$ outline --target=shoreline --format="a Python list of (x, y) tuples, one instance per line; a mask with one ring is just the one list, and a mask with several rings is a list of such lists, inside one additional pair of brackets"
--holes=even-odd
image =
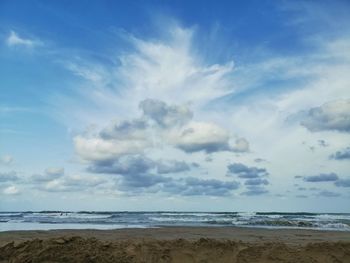
[(134, 228), (110, 230), (70, 230), (8, 231), (0, 232), (0, 262), (108, 262), (172, 262), (176, 263), (189, 262), (247, 262), (251, 263), (258, 262), (264, 263), (271, 262), (318, 262), (322, 263), (335, 262), (350, 262), (350, 232), (295, 229), (275, 229), (228, 227), (177, 227), (148, 228)]

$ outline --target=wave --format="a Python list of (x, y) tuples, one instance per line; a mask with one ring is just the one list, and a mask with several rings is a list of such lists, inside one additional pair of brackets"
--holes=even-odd
[(350, 231), (350, 214), (339, 213), (335, 214), (328, 213), (288, 212), (173, 212), (169, 211), (149, 212), (133, 212), (93, 211), (80, 211), (76, 212), (56, 211), (45, 211), (33, 212), (28, 211), (24, 212), (0, 212), (0, 229), (6, 229), (1, 225), (8, 224), (39, 224), (51, 224), (56, 226), (74, 224), (75, 226), (80, 224), (85, 225), (89, 224), (103, 229), (103, 225), (120, 225), (126, 227), (140, 225), (151, 227), (176, 225), (177, 226), (233, 226), (279, 228), (295, 228), (328, 229)]
[(3, 213), (4, 212), (0, 213), (0, 218), (3, 217), (10, 217), (8, 218), (17, 217), (21, 217), (24, 215), (21, 213), (9, 213), (7, 212)]
[(293, 216), (315, 216), (319, 215), (318, 213), (302, 212), (257, 212), (254, 214), (259, 215), (279, 215), (283, 216), (287, 215), (288, 217), (288, 215)]

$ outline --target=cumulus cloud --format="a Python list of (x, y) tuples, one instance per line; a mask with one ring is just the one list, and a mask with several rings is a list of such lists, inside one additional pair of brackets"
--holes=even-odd
[(342, 195), (340, 193), (336, 193), (331, 191), (323, 190), (324, 191), (320, 191), (317, 195), (319, 196), (326, 197), (338, 197)]
[(232, 191), (238, 189), (240, 184), (234, 181), (224, 181), (213, 179), (202, 179), (194, 177), (174, 178), (156, 174), (132, 174), (134, 175), (124, 176), (118, 181), (118, 190), (123, 191), (128, 194), (137, 193), (162, 193), (174, 195), (189, 196), (227, 196), (232, 194)]
[(234, 174), (241, 178), (251, 179), (253, 178), (257, 178), (261, 176), (266, 176), (269, 174), (268, 173), (265, 168), (251, 167), (249, 167), (241, 163), (232, 163), (234, 164), (229, 164), (227, 167), (228, 170), (227, 175), (233, 176)]
[(64, 185), (70, 187), (94, 187), (101, 184), (105, 183), (106, 181), (105, 179), (97, 176), (91, 176), (75, 175), (71, 175), (73, 176), (68, 176), (63, 178)]
[(331, 155), (330, 154), (330, 159), (339, 160), (350, 160), (350, 147), (349, 147), (345, 148), (345, 149), (341, 151), (337, 151), (337, 152)]
[(237, 139), (232, 147), (229, 142), (230, 138), (228, 131), (213, 123), (195, 122), (191, 122), (189, 125), (185, 126), (181, 133), (176, 135), (171, 138), (176, 147), (188, 153), (203, 151), (207, 153), (210, 153), (222, 151), (229, 151), (241, 153), (249, 151), (249, 143), (246, 139), (242, 138)]
[(306, 195), (297, 195), (294, 197), (301, 198), (308, 198), (308, 196)]
[[(238, 72), (238, 79), (244, 79), (243, 85), (223, 76), (232, 72), (232, 64), (211, 65), (203, 58), (204, 63), (197, 59), (190, 50), (192, 30), (171, 27), (168, 31), (173, 35), (168, 42), (163, 39), (154, 39), (142, 40), (133, 38), (132, 43), (136, 49), (121, 56), (116, 75), (123, 76), (118, 81), (118, 95), (123, 94), (116, 100), (117, 95), (110, 97), (110, 93), (105, 93), (103, 99), (96, 95), (100, 90), (93, 92), (84, 92), (91, 95), (93, 103), (88, 103), (89, 107), (75, 111), (69, 109), (76, 103), (70, 103), (65, 111), (70, 112), (65, 116), (70, 116), (79, 113), (90, 118), (76, 118), (104, 122), (109, 108), (116, 116), (129, 112), (130, 105), (136, 106), (139, 102), (149, 97), (168, 102), (186, 103), (189, 97), (195, 103), (190, 105), (198, 118), (198, 105), (207, 105), (212, 100), (228, 93), (232, 94), (229, 101), (231, 107), (226, 113), (220, 107), (220, 114), (227, 123), (224, 127), (237, 125), (240, 133), (255, 140), (254, 150), (270, 160), (282, 158), (284, 163), (292, 163), (299, 152), (298, 144), (300, 138), (308, 140), (303, 133), (299, 133), (296, 129), (285, 129), (280, 121), (284, 118), (283, 114), (302, 109), (307, 109), (321, 104), (328, 99), (343, 97), (348, 93), (346, 85), (348, 68), (342, 60), (343, 53), (348, 53), (348, 44), (342, 47), (346, 52), (342, 52), (337, 48), (337, 60), (342, 62), (333, 64), (323, 63), (334, 59), (334, 54), (318, 47), (321, 52), (310, 53), (305, 56), (279, 58), (275, 57), (249, 65), (239, 65), (238, 70), (229, 77), (233, 79)], [(125, 155), (136, 154), (143, 154), (150, 147), (154, 147), (154, 143), (133, 145), (139, 133), (139, 127), (134, 127), (125, 133), (119, 132), (105, 136), (101, 134), (88, 138), (87, 144), (91, 144), (96, 138), (97, 142), (94, 147), (88, 147), (79, 150), (79, 155), (89, 162), (115, 160)], [(175, 119), (178, 126), (182, 123), (176, 114), (168, 115), (165, 105), (159, 107), (165, 114), (156, 115), (151, 111), (141, 116), (152, 120), (163, 132), (154, 131), (151, 137), (163, 141), (166, 147), (175, 140), (170, 141), (162, 138), (171, 132), (163, 127)], [(196, 158), (202, 152), (211, 152), (204, 143), (198, 147), (183, 147), (186, 153), (200, 152), (192, 155)], [(315, 156), (311, 157), (307, 155), (301, 157), (299, 166), (309, 170), (309, 165), (314, 165)], [(126, 141), (117, 136), (132, 133), (130, 143), (131, 149), (119, 141)], [(98, 105), (97, 108), (101, 108), (102, 118), (88, 116), (95, 111), (90, 105)], [(244, 86), (251, 89), (234, 96), (233, 87)], [(203, 112), (197, 120), (204, 121), (206, 116), (213, 114), (210, 118), (211, 123), (218, 115), (213, 113)], [(243, 93), (252, 98), (249, 104), (237, 103)], [(219, 145), (209, 149), (230, 149), (229, 144), (222, 140)], [(177, 126), (177, 131), (171, 131), (174, 138), (178, 138), (186, 128)], [(276, 82), (282, 88), (266, 91), (265, 87)], [(219, 165), (220, 159), (214, 156), (215, 162), (206, 164), (214, 168)], [(266, 93), (267, 100), (262, 96), (254, 97), (257, 93)], [(332, 143), (339, 138), (324, 137)], [(108, 103), (119, 106), (113, 108), (104, 107)], [(309, 81), (306, 87), (302, 83), (306, 77)], [(316, 114), (310, 113), (309, 118), (314, 119)], [(189, 126), (191, 121), (186, 120), (184, 126)], [(281, 166), (277, 165), (274, 169), (277, 173)], [(291, 167), (291, 171), (286, 171), (286, 177), (293, 172)], [(171, 144), (179, 149), (179, 144)], [(313, 126), (306, 121), (305, 125)], [(241, 173), (247, 177), (249, 173)], [(292, 81), (295, 77), (299, 82)], [(70, 127), (76, 123), (70, 122)], [(146, 139), (140, 142), (150, 142)], [(255, 127), (259, 123), (259, 130)], [(292, 86), (299, 87), (293, 90)], [(102, 146), (107, 140), (108, 144)], [(248, 75), (244, 69), (248, 69)], [(243, 68), (243, 74), (239, 73)], [(279, 142), (271, 144), (271, 141)], [(227, 154), (224, 158), (230, 158)], [(85, 135), (80, 136), (86, 139)]]
[(142, 155), (127, 155), (129, 156), (122, 157), (116, 160), (112, 160), (106, 161), (95, 162), (88, 167), (88, 171), (95, 173), (117, 174), (124, 175), (142, 174), (151, 172), (155, 172), (159, 174), (167, 174), (184, 172), (188, 171), (193, 167), (197, 167), (198, 164), (195, 163), (189, 164), (183, 161), (171, 160), (159, 160), (155, 161)]
[(304, 176), (303, 179), (306, 182), (328, 182), (337, 181), (339, 178), (337, 174), (333, 173), (330, 173), (326, 174), (322, 173), (318, 175), (306, 176)]
[(16, 181), (20, 178), (16, 175), (18, 174), (14, 171), (10, 171), (12, 172), (8, 172), (0, 173), (0, 182), (5, 182)]
[(3, 191), (3, 194), (8, 195), (16, 195), (20, 193), (19, 189), (15, 186), (10, 186), (6, 187)]
[[(126, 155), (130, 155), (143, 154), (145, 150), (157, 147), (157, 140), (161, 144), (171, 146), (179, 149), (187, 153), (201, 152), (210, 153), (221, 151), (245, 152), (249, 151), (249, 143), (246, 139), (242, 138), (237, 139), (232, 147), (230, 144), (230, 136), (227, 130), (216, 124), (209, 122), (197, 122), (192, 120), (193, 114), (186, 106), (170, 105), (158, 100), (147, 99), (140, 102), (139, 106), (143, 113), (141, 117), (136, 119), (120, 121), (113, 123), (96, 134), (91, 134), (79, 135), (74, 138), (74, 143), (76, 151), (83, 159), (90, 161), (98, 161), (100, 162), (114, 160)], [(150, 124), (149, 122), (155, 123), (156, 127)]]
[[(118, 190), (130, 191), (128, 190), (133, 191), (138, 188), (151, 188), (152, 187), (164, 183), (173, 181), (172, 180), (172, 178), (156, 174), (140, 173), (138, 174), (133, 174), (125, 176), (122, 176), (120, 181), (118, 185), (122, 187)], [(161, 188), (158, 188), (157, 192), (161, 190), (162, 186), (159, 187)], [(150, 189), (146, 189), (145, 192), (150, 191), (152, 191)]]
[(164, 176), (169, 174), (182, 173), (189, 171), (193, 167), (195, 168), (199, 165), (195, 163), (187, 163), (183, 161), (171, 160), (158, 160), (156, 161), (141, 155), (130, 156), (130, 155), (113, 161), (95, 162), (87, 169), (93, 173), (101, 173), (117, 175), (116, 179), (118, 190), (128, 194), (153, 193), (159, 192), (164, 193), (180, 195), (202, 195), (225, 196), (230, 194), (231, 192), (239, 187), (239, 183), (231, 181), (229, 182), (212, 179), (201, 179), (193, 177), (176, 177)]
[(250, 151), (249, 150), (249, 142), (244, 138), (238, 138), (235, 142), (235, 146), (234, 144), (231, 148), (231, 150), (234, 152), (242, 153)]
[(62, 176), (64, 173), (64, 168), (60, 167), (50, 167), (45, 169), (45, 173), (48, 175), (55, 176)]
[(159, 125), (163, 127), (169, 127), (171, 128), (175, 126), (182, 126), (187, 123), (192, 119), (193, 115), (191, 111), (187, 106), (169, 105), (162, 101), (153, 99), (147, 99), (140, 102), (139, 106), (142, 110), (144, 115), (154, 121)]
[[(157, 164), (157, 172), (160, 174), (162, 174), (177, 173), (189, 171), (191, 169), (190, 165), (183, 161), (179, 161), (173, 160), (171, 161), (162, 161)], [(192, 166), (196, 167), (196, 164), (192, 164)]]
[(164, 183), (161, 189), (163, 192), (174, 195), (191, 196), (227, 196), (231, 195), (233, 191), (239, 188), (240, 184), (234, 181), (224, 181), (213, 179), (202, 179), (194, 177), (185, 177), (187, 178), (174, 179)]
[(52, 192), (65, 192), (82, 191), (97, 187), (98, 186), (107, 182), (107, 180), (103, 178), (97, 176), (77, 175), (72, 175), (70, 176), (65, 176), (55, 179), (46, 182), (42, 181), (43, 185), (42, 183), (38, 188), (45, 191)]
[(318, 141), (318, 145), (322, 147), (328, 147), (329, 145), (325, 140), (321, 139), (319, 140)]
[(267, 194), (269, 191), (262, 187), (253, 185), (247, 188), (247, 191), (242, 192), (241, 195), (252, 196)]
[(6, 41), (6, 42), (9, 47), (13, 47), (20, 46), (30, 48), (35, 46), (41, 43), (35, 40), (25, 38), (21, 37), (14, 31), (10, 31), (10, 33), (7, 38)]
[(10, 155), (2, 155), (0, 158), (0, 164), (8, 165), (12, 163), (14, 160), (14, 158)]
[(88, 171), (95, 173), (117, 174), (124, 175), (132, 175), (151, 172), (149, 171), (157, 166), (154, 161), (148, 158), (141, 155), (134, 155), (136, 156), (129, 155), (131, 156), (126, 156), (115, 160), (111, 160), (94, 162), (89, 168), (88, 166)]
[(236, 190), (240, 187), (240, 183), (235, 181), (224, 181), (213, 179), (203, 179), (192, 177), (188, 177), (181, 181), (185, 184), (178, 183), (177, 189), (181, 195), (190, 196), (228, 196), (232, 195), (232, 191)]
[(262, 158), (257, 158), (253, 160), (255, 161), (253, 162), (259, 163), (266, 162), (266, 160)]
[[(73, 72), (86, 80), (92, 81), (92, 86), (98, 84), (98, 88), (92, 87), (90, 92), (83, 92), (88, 96), (89, 105), (97, 105), (100, 111), (109, 113), (95, 119), (101, 129), (75, 136), (74, 143), (76, 152), (88, 165), (89, 173), (113, 174), (119, 190), (126, 192), (147, 191), (171, 193), (171, 187), (184, 195), (227, 195), (240, 184), (233, 182), (229, 182), (213, 179), (200, 179), (196, 182), (179, 177), (179, 173), (185, 173), (197, 166), (193, 161), (198, 161), (197, 156), (219, 152), (235, 152), (240, 153), (249, 152), (249, 141), (236, 135), (232, 138), (227, 125), (223, 125), (205, 114), (195, 115), (196, 112), (213, 100), (229, 93), (232, 87), (229, 83), (229, 75), (233, 70), (233, 63), (209, 65), (202, 63), (191, 51), (192, 30), (175, 27), (169, 30), (171, 36), (165, 41), (144, 41), (131, 36), (130, 43), (134, 50), (119, 57), (120, 65), (110, 73), (98, 67), (89, 67), (88, 62), (86, 68), (69, 67)], [(101, 124), (110, 118), (111, 109), (118, 116), (129, 116), (122, 120), (115, 121), (107, 127)], [(85, 111), (68, 110), (71, 113), (82, 112), (88, 116), (75, 119), (93, 119), (89, 114), (96, 114), (88, 107)], [(175, 160), (158, 159), (160, 155), (169, 153)], [(111, 91), (108, 87), (114, 87), (118, 82), (118, 95)], [(140, 113), (137, 117), (136, 109), (138, 104)], [(69, 103), (68, 108), (73, 107), (74, 103)], [(181, 161), (187, 157), (192, 161)]]
[(225, 196), (230, 195), (232, 190), (235, 190), (239, 188), (239, 183), (234, 181), (222, 181), (214, 179), (201, 179), (193, 177), (188, 177), (183, 180), (184, 184), (178, 184), (178, 187), (174, 188), (180, 190), (180, 194), (189, 196), (192, 195), (196, 195), (217, 196)]
[(133, 120), (127, 120), (115, 122), (111, 125), (100, 132), (100, 137), (107, 140), (120, 139), (129, 139), (142, 140), (146, 140), (146, 136), (145, 131), (147, 127), (147, 124), (145, 120), (139, 119), (135, 119)]
[(250, 179), (246, 180), (244, 184), (247, 185), (267, 185), (269, 184), (268, 180), (259, 178), (253, 178), (255, 179)]
[(64, 168), (58, 167), (51, 167), (44, 170), (46, 171), (42, 174), (33, 174), (30, 178), (32, 182), (46, 182), (62, 177), (64, 174)]
[(66, 175), (63, 167), (50, 167), (45, 169), (43, 173), (38, 174), (34, 174), (28, 178), (28, 180), (22, 182), (30, 185), (34, 189), (38, 189), (42, 191), (51, 192), (70, 192), (85, 191), (94, 189), (99, 186), (109, 182), (104, 176), (98, 176), (87, 174), (80, 174)]
[(91, 161), (101, 161), (119, 158), (124, 155), (131, 154), (138, 154), (143, 152), (145, 148), (149, 147), (153, 144), (148, 140), (130, 139), (120, 139), (106, 140), (100, 137), (86, 137), (79, 135), (74, 138), (74, 143), (75, 149), (79, 156), (86, 160)]
[(263, 178), (269, 175), (269, 174), (265, 168), (251, 167), (249, 167), (241, 163), (232, 163), (227, 166), (227, 176), (236, 176), (240, 178), (245, 180), (244, 184), (246, 187), (246, 191), (242, 192), (241, 195), (251, 196), (264, 194), (269, 192), (262, 186), (270, 184), (269, 183), (269, 181), (265, 178)]
[(345, 178), (347, 179), (340, 179), (335, 182), (335, 186), (340, 187), (350, 187), (350, 178)]
[(305, 126), (309, 130), (313, 132), (320, 131), (331, 130), (343, 132), (350, 132), (350, 99), (345, 100), (338, 100), (329, 102), (317, 107), (312, 108), (306, 112), (302, 118), (301, 125)]
[(176, 147), (188, 153), (203, 151), (209, 153), (220, 151), (225, 151), (229, 150), (229, 136), (228, 131), (224, 129), (217, 125), (212, 123), (196, 122), (192, 122), (183, 129), (180, 134), (176, 134), (171, 140), (172, 140)]
[[(170, 134), (172, 135), (167, 138), (178, 148), (189, 153), (201, 151), (208, 153), (219, 151), (226, 151), (231, 150), (237, 152), (247, 152), (249, 149), (249, 144), (247, 140), (243, 138), (237, 139), (234, 146), (229, 146), (229, 141), (230, 137), (227, 130), (213, 123), (205, 122), (199, 122), (191, 121), (193, 117), (193, 114), (187, 106), (169, 105), (162, 101), (150, 99), (145, 100), (140, 102), (140, 108), (142, 109), (144, 116), (152, 120), (160, 126), (171, 130)], [(183, 127), (179, 130), (173, 128), (177, 127)]]
[(209, 155), (205, 157), (205, 162), (212, 162), (213, 160), (212, 156)]

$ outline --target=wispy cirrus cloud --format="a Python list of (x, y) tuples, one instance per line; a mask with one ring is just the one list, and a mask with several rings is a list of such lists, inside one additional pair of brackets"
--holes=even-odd
[(32, 48), (37, 46), (42, 45), (42, 42), (36, 39), (25, 38), (20, 36), (17, 32), (11, 30), (7, 38), (6, 39), (6, 44), (10, 47), (17, 47)]
[[(86, 81), (82, 85), (81, 89), (75, 91), (80, 100), (74, 103), (74, 98), (69, 98), (62, 94), (52, 102), (57, 108), (68, 110), (73, 114), (70, 118), (62, 117), (64, 122), (73, 126), (72, 116), (81, 121), (84, 120), (99, 119), (105, 122), (111, 119), (119, 113), (130, 116), (135, 115), (140, 102), (150, 98), (168, 103), (175, 100), (179, 105), (191, 104), (195, 112), (212, 100), (229, 93), (231, 89), (230, 76), (234, 70), (232, 61), (222, 64), (206, 64), (196, 53), (194, 47), (194, 37), (196, 33), (194, 29), (182, 27), (177, 24), (170, 24), (165, 22), (168, 28), (165, 35), (155, 39), (145, 39), (136, 37), (130, 34), (123, 34), (122, 38), (129, 47), (128, 52), (123, 52), (109, 56), (108, 65), (97, 61), (91, 61), (87, 58), (81, 57), (77, 59), (70, 57), (62, 60), (62, 64), (75, 75)], [(98, 111), (101, 115), (95, 116)], [(84, 107), (85, 103), (90, 106)], [(114, 111), (114, 115), (110, 114)], [(90, 123), (82, 123), (86, 125)]]

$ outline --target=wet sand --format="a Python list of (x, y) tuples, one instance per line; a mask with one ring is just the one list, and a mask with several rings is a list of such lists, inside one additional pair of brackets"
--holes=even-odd
[(0, 232), (0, 262), (149, 262), (245, 262), (249, 263), (260, 262), (303, 262), (307, 263), (318, 262), (350, 262), (350, 233), (338, 231), (324, 231), (293, 229), (268, 229), (225, 227), (166, 227), (164, 228), (101, 230), (63, 230), (41, 231), (18, 231)]

